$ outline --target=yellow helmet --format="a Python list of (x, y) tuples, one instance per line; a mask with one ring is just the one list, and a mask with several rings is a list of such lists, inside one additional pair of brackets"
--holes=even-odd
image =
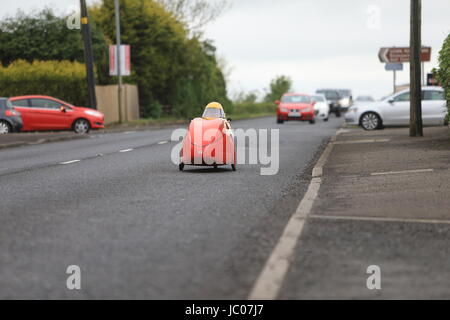
[(213, 102), (208, 104), (205, 108), (205, 110), (203, 116), (204, 119), (209, 120), (219, 119), (220, 118), (225, 119), (226, 117), (225, 113), (221, 104), (217, 102)]
[(221, 104), (217, 102), (211, 102), (213, 103), (209, 103), (206, 107), (205, 109), (218, 109), (223, 110), (223, 108)]

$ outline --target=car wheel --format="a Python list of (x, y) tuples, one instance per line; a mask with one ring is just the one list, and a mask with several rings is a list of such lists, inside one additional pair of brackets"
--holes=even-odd
[(90, 126), (89, 122), (85, 119), (78, 119), (74, 122), (73, 127), (73, 131), (78, 134), (87, 134), (90, 130)]
[(283, 120), (279, 119), (277, 119), (277, 124), (282, 124), (285, 122)]
[(380, 129), (382, 125), (380, 117), (375, 113), (373, 112), (369, 112), (362, 115), (360, 123), (364, 130), (371, 131)]
[(237, 172), (237, 168), (235, 164), (231, 164), (232, 170), (233, 171), (235, 172), (236, 170)]
[(184, 163), (180, 163), (179, 166), (179, 171), (182, 171), (180, 172), (184, 171), (185, 164)]
[(328, 122), (329, 120), (329, 118), (325, 118), (324, 121), (324, 122)]
[(340, 108), (337, 108), (335, 112), (336, 117), (339, 118), (341, 117), (341, 112)]
[(314, 120), (310, 120), (309, 122), (310, 124), (314, 124), (317, 122)]
[(0, 134), (8, 134), (12, 132), (12, 128), (11, 128), (10, 124), (5, 121), (0, 121)]

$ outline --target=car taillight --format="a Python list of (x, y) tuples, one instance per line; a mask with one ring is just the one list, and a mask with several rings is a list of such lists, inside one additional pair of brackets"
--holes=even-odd
[(20, 115), (17, 111), (13, 110), (6, 110), (5, 113), (6, 116), (18, 116)]

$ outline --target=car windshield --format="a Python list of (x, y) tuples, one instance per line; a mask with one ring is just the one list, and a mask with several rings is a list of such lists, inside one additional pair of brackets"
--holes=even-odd
[(311, 98), (309, 96), (301, 95), (288, 95), (290, 96), (285, 96), (282, 98), (282, 102), (285, 103), (309, 103), (311, 102)]
[(350, 97), (352, 95), (350, 90), (340, 90), (338, 91), (340, 96), (343, 97)]
[(313, 100), (317, 102), (324, 102), (325, 100), (323, 96), (319, 96), (315, 95), (317, 96), (313, 96)]
[(334, 99), (338, 99), (339, 97), (338, 93), (336, 91), (332, 91), (320, 90), (322, 91), (318, 91), (317, 93), (325, 95), (326, 99), (332, 100)]
[(204, 111), (203, 118), (224, 118), (226, 117), (224, 111), (221, 109), (212, 108), (208, 108)]

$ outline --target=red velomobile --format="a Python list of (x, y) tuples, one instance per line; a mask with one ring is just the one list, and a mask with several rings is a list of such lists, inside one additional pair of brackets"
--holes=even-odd
[(183, 141), (182, 149), (180, 154), (181, 158), (179, 168), (182, 172), (186, 165), (201, 166), (210, 166), (215, 168), (226, 165), (231, 165), (233, 171), (236, 171), (236, 159), (237, 159), (234, 135), (231, 129), (230, 121), (226, 119), (225, 113), (222, 107), (219, 103), (211, 103), (206, 108), (202, 118), (196, 118), (191, 122), (186, 136)]
[(48, 96), (43, 96), (33, 95), (31, 96), (21, 96), (10, 98), (11, 102), (16, 110), (21, 113), (23, 121), (23, 127), (21, 131), (37, 131), (60, 130), (72, 130), (80, 134), (88, 133), (92, 129), (104, 129), (104, 114), (93, 109), (82, 107), (76, 107), (64, 101)]

